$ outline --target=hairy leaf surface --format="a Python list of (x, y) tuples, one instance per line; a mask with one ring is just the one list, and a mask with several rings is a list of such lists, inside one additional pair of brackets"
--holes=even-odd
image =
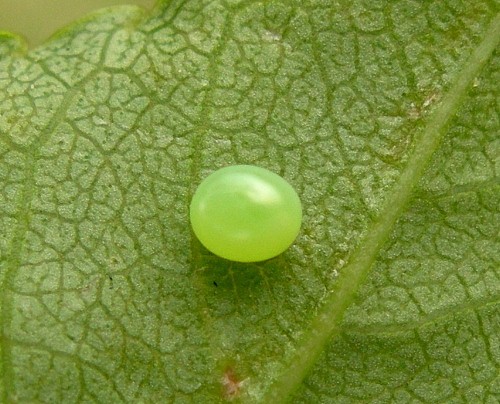
[[(245, 403), (466, 402), (496, 403), (500, 394), (500, 318), (499, 93), (500, 6), (496, 0), (397, 1), (161, 1), (151, 14), (133, 6), (103, 10), (73, 25), (30, 52), (14, 35), (0, 34), (0, 402), (208, 403), (234, 400)], [(256, 164), (282, 175), (299, 191), (304, 207), (304, 226), (293, 248), (275, 259), (255, 264), (237, 264), (214, 257), (192, 235), (188, 219), (188, 204), (197, 184), (211, 171), (230, 164)]]

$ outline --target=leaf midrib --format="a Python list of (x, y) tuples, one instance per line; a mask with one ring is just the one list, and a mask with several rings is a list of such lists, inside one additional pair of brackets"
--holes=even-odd
[(465, 64), (439, 105), (430, 116), (428, 122), (418, 136), (411, 156), (405, 169), (389, 194), (378, 218), (374, 221), (333, 286), (328, 297), (316, 316), (312, 319), (310, 327), (283, 368), (282, 373), (270, 387), (262, 403), (285, 403), (299, 387), (329, 342), (338, 335), (341, 329), (341, 321), (344, 313), (352, 301), (359, 287), (368, 274), (378, 254), (391, 232), (397, 220), (402, 216), (415, 188), (422, 176), (433, 154), (438, 148), (450, 121), (466, 96), (467, 92), (473, 81), (491, 56), (499, 41), (500, 33), (500, 14), (498, 14), (489, 25), (481, 42)]

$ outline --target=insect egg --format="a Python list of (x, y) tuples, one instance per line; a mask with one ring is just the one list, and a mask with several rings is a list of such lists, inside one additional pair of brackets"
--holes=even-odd
[(190, 219), (194, 233), (205, 247), (214, 254), (230, 260), (242, 262), (253, 262), (266, 260), (281, 254), (293, 243), (299, 232), (302, 219), (302, 209), (300, 199), (291, 185), (278, 175), (261, 167), (246, 165), (237, 165), (223, 168), (216, 171), (203, 180), (198, 187), (192, 199), (190, 207)]

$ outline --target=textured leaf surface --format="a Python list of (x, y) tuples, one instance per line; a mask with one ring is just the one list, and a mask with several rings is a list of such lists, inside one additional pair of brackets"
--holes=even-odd
[[(101, 12), (67, 29), (42, 47), (28, 53), (13, 36), (0, 36), (0, 324), (0, 401), (9, 402), (217, 402), (235, 398), (244, 402), (279, 402), (291, 397), (295, 402), (496, 402), (500, 393), (499, 299), (500, 289), (499, 196), (499, 58), (499, 4), (495, 1), (353, 1), (202, 2), (197, 0), (161, 3), (151, 15), (129, 6)], [(215, 168), (236, 163), (257, 164), (281, 174), (297, 188), (304, 204), (304, 227), (296, 244), (281, 257), (262, 263), (243, 265), (220, 260), (204, 250), (190, 233), (187, 208), (196, 184)]]

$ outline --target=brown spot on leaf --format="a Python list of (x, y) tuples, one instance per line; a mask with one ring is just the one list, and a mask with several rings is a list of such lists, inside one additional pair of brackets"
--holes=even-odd
[(244, 385), (245, 381), (238, 377), (232, 367), (228, 367), (224, 372), (221, 382), (222, 382), (223, 391), (223, 395), (227, 400), (231, 400), (236, 398), (240, 395), (242, 386)]

